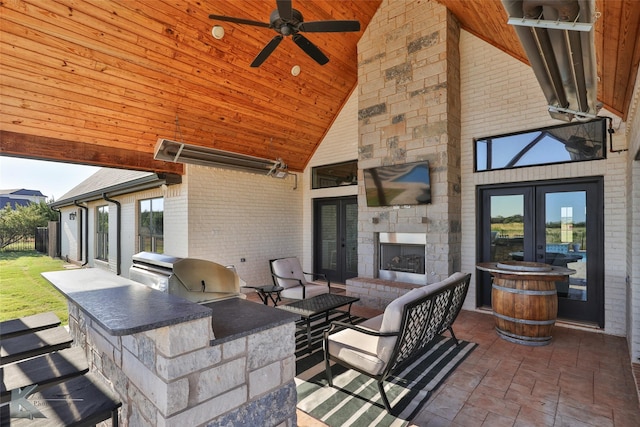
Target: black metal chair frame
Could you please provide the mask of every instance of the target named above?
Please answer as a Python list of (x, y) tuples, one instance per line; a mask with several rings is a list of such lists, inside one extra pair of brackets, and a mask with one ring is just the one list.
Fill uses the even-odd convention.
[[(448, 330), (457, 346), (459, 343), (453, 331), (452, 326), (461, 309), (468, 290), (471, 275), (467, 274), (460, 279), (440, 289), (436, 292), (417, 299), (406, 304), (403, 309), (401, 325), (398, 332), (383, 333), (342, 322), (332, 322), (329, 328), (323, 332), (323, 338), (325, 365), (325, 370), (329, 386), (333, 387), (333, 379), (331, 369), (330, 360), (375, 379), (386, 410), (391, 413), (391, 407), (384, 389), (384, 382), (391, 374), (400, 370), (420, 356), (426, 350), (432, 346), (435, 338)], [(334, 357), (328, 353), (328, 341), (330, 333), (349, 328), (371, 336), (384, 337), (398, 337), (391, 355), (390, 360), (383, 371), (378, 375), (372, 375), (356, 366), (347, 363)]]

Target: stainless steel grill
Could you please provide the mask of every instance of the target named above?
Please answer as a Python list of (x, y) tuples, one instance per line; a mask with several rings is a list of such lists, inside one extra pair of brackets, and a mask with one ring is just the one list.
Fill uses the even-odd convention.
[(240, 290), (241, 280), (235, 271), (231, 268), (206, 260), (191, 258), (180, 258), (167, 255), (148, 252), (141, 252), (132, 256), (133, 264), (129, 271), (129, 278), (154, 289), (184, 298), (197, 303), (207, 303), (229, 298), (244, 297)]

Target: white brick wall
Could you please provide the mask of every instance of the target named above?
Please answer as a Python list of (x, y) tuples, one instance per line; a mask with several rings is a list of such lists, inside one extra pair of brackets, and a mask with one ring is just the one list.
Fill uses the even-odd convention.
[(309, 162), (304, 172), (300, 177), (299, 185), (303, 193), (304, 200), (303, 205), (303, 255), (301, 259), (303, 271), (313, 271), (313, 199), (320, 198), (339, 197), (357, 195), (358, 186), (348, 186), (311, 190), (311, 167), (353, 160), (357, 159), (358, 135), (358, 99), (357, 90), (354, 90), (340, 112), (318, 148)]
[(269, 259), (288, 256), (302, 256), (302, 191), (299, 186), (294, 191), (295, 176), (279, 179), (250, 173), (188, 165), (187, 169), (188, 207), (187, 215), (177, 210), (175, 219), (165, 219), (165, 230), (171, 224), (171, 241), (167, 241), (165, 251), (172, 254), (174, 239), (181, 239), (179, 246), (186, 245), (189, 252), (176, 255), (206, 259), (225, 265), (234, 264), (240, 277), (250, 285), (267, 284), (272, 283), (269, 266)]
[(639, 70), (628, 120), (626, 131), (626, 135), (629, 141), (629, 153), (626, 172), (629, 179), (627, 185), (630, 196), (627, 210), (629, 215), (627, 239), (628, 254), (627, 259), (627, 275), (629, 279), (627, 286), (627, 305), (628, 309), (627, 322), (627, 334), (630, 350), (631, 359), (633, 363), (640, 363), (640, 227), (640, 161), (633, 159), (640, 151), (640, 70)]
[[(559, 179), (583, 176), (601, 175), (605, 177), (605, 332), (624, 336), (626, 327), (626, 313), (625, 270), (626, 250), (625, 245), (620, 243), (626, 240), (626, 209), (625, 168), (626, 154), (609, 154), (606, 161), (578, 163), (570, 165), (557, 165), (478, 173), (473, 173), (473, 138), (557, 124), (556, 120), (551, 119), (546, 110), (546, 101), (530, 68), (470, 34), (463, 31), (461, 36), (462, 142), (461, 164), (462, 168), (463, 216), (462, 225), (463, 229), (462, 260), (463, 271), (475, 272), (476, 254), (475, 240), (477, 212), (475, 202), (476, 187), (483, 184), (516, 182), (546, 179)], [(471, 309), (475, 307), (475, 276), (464, 308)], [(626, 146), (624, 135), (615, 135), (614, 146)]]

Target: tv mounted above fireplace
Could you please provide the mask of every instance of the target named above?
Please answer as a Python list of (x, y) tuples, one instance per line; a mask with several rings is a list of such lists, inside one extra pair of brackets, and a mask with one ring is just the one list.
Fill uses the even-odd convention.
[(367, 204), (370, 207), (431, 204), (429, 161), (419, 161), (410, 163), (377, 167), (363, 170)]

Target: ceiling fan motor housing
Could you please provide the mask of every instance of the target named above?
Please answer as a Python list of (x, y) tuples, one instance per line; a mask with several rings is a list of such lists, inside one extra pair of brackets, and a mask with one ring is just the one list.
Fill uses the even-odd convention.
[(297, 33), (299, 24), (303, 22), (303, 17), (301, 13), (296, 9), (292, 9), (292, 14), (291, 19), (281, 18), (278, 10), (276, 9), (271, 13), (270, 18), (270, 26), (279, 33), (285, 36)]

